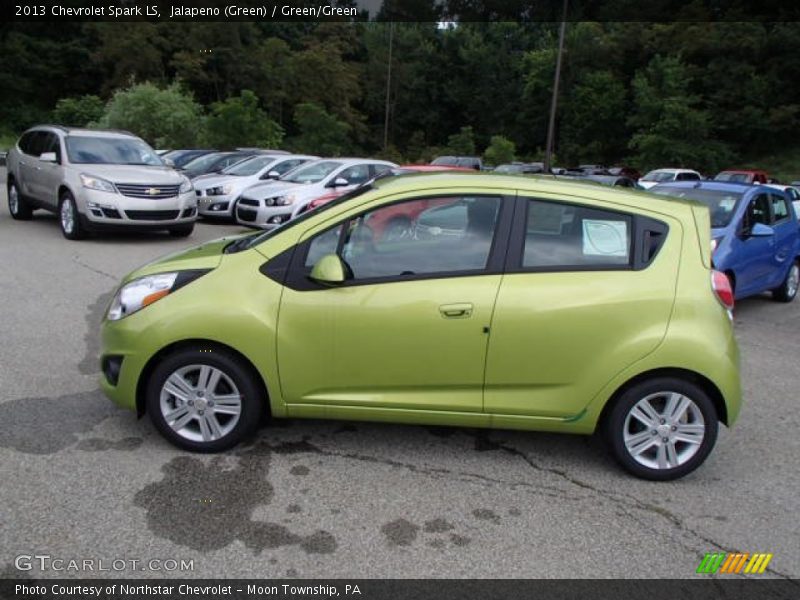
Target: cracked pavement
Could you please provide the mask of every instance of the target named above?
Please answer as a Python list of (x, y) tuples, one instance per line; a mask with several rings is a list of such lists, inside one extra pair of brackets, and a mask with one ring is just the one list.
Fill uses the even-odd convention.
[[(597, 439), (553, 434), (325, 421), (277, 421), (263, 428), (253, 442), (221, 456), (186, 454), (166, 444), (149, 423), (111, 405), (97, 389), (98, 322), (120, 276), (162, 254), (240, 230), (236, 226), (200, 223), (190, 240), (176, 240), (160, 234), (105, 236), (78, 243), (64, 241), (53, 216), (37, 213), (33, 222), (17, 223), (9, 219), (4, 190), (0, 193), (0, 428), (0, 571), (12, 576), (15, 555), (44, 553), (65, 559), (194, 559), (195, 571), (169, 574), (190, 577), (520, 577), (668, 577), (692, 577), (704, 553), (715, 551), (773, 552), (768, 577), (800, 577), (798, 502), (800, 491), (797, 391), (800, 386), (800, 302), (782, 306), (762, 297), (740, 302), (736, 311), (736, 331), (741, 344), (746, 404), (734, 430), (721, 429), (717, 447), (703, 467), (678, 483), (637, 481), (617, 468)], [(29, 571), (31, 577), (117, 576), (121, 573), (66, 573)], [(160, 571), (122, 571), (130, 577), (159, 577)]]

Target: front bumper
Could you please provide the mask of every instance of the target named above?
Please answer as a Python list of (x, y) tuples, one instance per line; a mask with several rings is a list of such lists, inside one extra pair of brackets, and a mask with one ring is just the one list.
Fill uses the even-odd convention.
[(266, 206), (262, 200), (257, 200), (246, 198), (241, 198), (236, 205), (235, 216), (237, 223), (246, 226), (269, 230), (279, 226), (291, 219), (294, 206), (290, 205), (278, 206)]
[(197, 196), (198, 212), (201, 216), (210, 217), (220, 217), (229, 218), (233, 216), (233, 208), (236, 202), (236, 198), (233, 194), (229, 195), (221, 195), (207, 196), (203, 191), (202, 194)]
[(136, 319), (137, 315), (132, 315), (118, 321), (103, 321), (101, 333), (101, 363), (100, 386), (105, 395), (120, 407), (132, 410), (137, 410), (137, 388), (142, 373), (150, 357), (157, 352), (160, 342), (143, 333), (139, 324), (147, 320)]
[(197, 218), (197, 201), (193, 191), (169, 198), (159, 199), (136, 198), (97, 190), (83, 189), (80, 195), (79, 211), (85, 225), (90, 229), (100, 229), (109, 227), (154, 228), (162, 228), (193, 223)]

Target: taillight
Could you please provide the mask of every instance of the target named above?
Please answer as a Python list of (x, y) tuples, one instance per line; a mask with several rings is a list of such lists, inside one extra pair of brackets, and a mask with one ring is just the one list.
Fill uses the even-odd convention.
[(727, 310), (732, 311), (734, 307), (734, 293), (729, 278), (724, 273), (714, 270), (712, 272), (712, 288), (718, 300)]

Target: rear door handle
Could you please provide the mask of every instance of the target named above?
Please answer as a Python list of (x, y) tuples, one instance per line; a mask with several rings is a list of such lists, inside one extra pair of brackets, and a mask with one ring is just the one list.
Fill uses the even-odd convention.
[(472, 303), (458, 303), (454, 304), (450, 304), (442, 305), (438, 308), (443, 318), (467, 318), (472, 315), (473, 307)]

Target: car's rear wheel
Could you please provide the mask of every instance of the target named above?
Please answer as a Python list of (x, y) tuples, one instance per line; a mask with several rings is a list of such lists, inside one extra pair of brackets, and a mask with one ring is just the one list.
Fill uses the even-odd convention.
[(29, 203), (22, 197), (15, 181), (10, 181), (7, 186), (7, 195), (9, 211), (13, 219), (18, 220), (30, 220), (33, 214), (33, 210)]
[(706, 393), (699, 386), (681, 379), (665, 377), (643, 381), (631, 387), (620, 396), (607, 414), (604, 426), (606, 438), (612, 453), (623, 468), (640, 478), (660, 481), (677, 479), (686, 475), (701, 465), (713, 449), (718, 431), (718, 415), (713, 403)]
[(190, 236), (193, 232), (194, 228), (194, 223), (190, 224), (190, 225), (171, 228), (168, 230), (171, 237), (175, 237), (182, 238)]
[(59, 221), (62, 233), (66, 239), (73, 240), (85, 239), (87, 233), (81, 222), (74, 198), (69, 192), (65, 192), (60, 198), (59, 209)]
[(781, 285), (781, 286), (772, 291), (773, 299), (782, 302), (791, 302), (797, 295), (800, 284), (800, 261), (795, 261), (790, 268), (785, 279)]
[(232, 354), (213, 346), (206, 347), (198, 346), (182, 350), (168, 356), (153, 371), (146, 388), (147, 410), (156, 428), (173, 444), (183, 449), (200, 452), (217, 452), (231, 448), (255, 432), (265, 412), (265, 399), (252, 369)]

